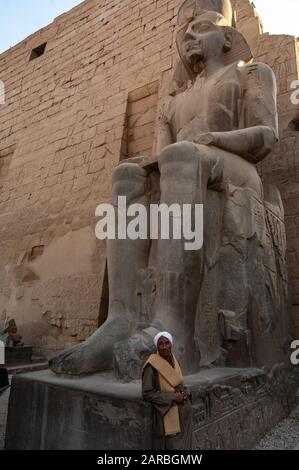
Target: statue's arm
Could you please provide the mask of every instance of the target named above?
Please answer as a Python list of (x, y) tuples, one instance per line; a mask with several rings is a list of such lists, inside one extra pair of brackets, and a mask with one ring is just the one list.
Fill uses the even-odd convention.
[(278, 139), (277, 107), (276, 102), (276, 80), (273, 72), (267, 65), (257, 63), (246, 66), (247, 77), (245, 90), (240, 119), (240, 129), (226, 132), (214, 132), (200, 135), (196, 142), (208, 145), (213, 145), (227, 151), (241, 156), (252, 163), (257, 163), (262, 160), (270, 153)]
[(166, 110), (170, 105), (170, 101), (169, 103), (162, 105), (159, 111), (157, 130), (156, 136), (157, 140), (156, 149), (156, 154), (159, 155), (162, 150), (167, 146), (174, 143), (170, 125), (169, 120), (168, 112)]
[(149, 173), (158, 169), (158, 156), (163, 149), (174, 142), (171, 130), (167, 109), (171, 102), (169, 102), (161, 106), (159, 110), (158, 121), (156, 135), (156, 142), (155, 155), (147, 157), (136, 157), (140, 160), (135, 162), (139, 164), (139, 165)]
[(156, 133), (156, 150), (154, 156), (140, 156), (128, 158), (120, 162), (120, 164), (125, 163), (135, 163), (146, 170), (149, 173), (154, 170), (156, 170), (158, 166), (158, 162), (157, 155), (167, 146), (173, 143), (173, 140), (170, 126), (166, 111), (166, 104), (163, 104), (159, 110), (157, 130)]
[(253, 163), (257, 163), (262, 160), (270, 153), (278, 139), (277, 140), (277, 135), (274, 129), (266, 126), (254, 126), (254, 127), (232, 131), (226, 132), (217, 132), (204, 134), (197, 139), (195, 142), (207, 145), (212, 145), (227, 151), (231, 153), (236, 154)]

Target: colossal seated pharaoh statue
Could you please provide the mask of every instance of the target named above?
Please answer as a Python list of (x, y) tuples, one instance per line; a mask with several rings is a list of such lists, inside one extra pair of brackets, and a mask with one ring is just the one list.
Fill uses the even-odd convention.
[(203, 205), (204, 217), (204, 240), (202, 249), (190, 251), (184, 249), (184, 239), (108, 240), (109, 312), (106, 322), (86, 341), (50, 361), (51, 370), (59, 374), (79, 375), (116, 368), (120, 376), (134, 379), (148, 353), (152, 337), (157, 330), (169, 330), (176, 339), (176, 353), (184, 367), (184, 373), (192, 373), (204, 366), (243, 367), (253, 366), (271, 368), (274, 364), (285, 361), (288, 344), (287, 301), (287, 283), (285, 261), (286, 249), (283, 208), (278, 190), (271, 186), (263, 186), (255, 166), (270, 153), (278, 138), (275, 76), (266, 64), (254, 62), (245, 39), (233, 26), (232, 8), (229, 0), (186, 0), (178, 12), (177, 45), (181, 61), (176, 76), (176, 89), (160, 109), (159, 119), (157, 157), (137, 157), (121, 163), (113, 172), (113, 195), (115, 206), (119, 196), (126, 196), (128, 205), (140, 203), (148, 207), (153, 203)]

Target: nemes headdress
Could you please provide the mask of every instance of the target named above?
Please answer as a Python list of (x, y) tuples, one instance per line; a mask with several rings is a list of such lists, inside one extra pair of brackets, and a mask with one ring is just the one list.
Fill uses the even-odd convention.
[(233, 63), (242, 61), (247, 62), (252, 59), (252, 54), (249, 46), (243, 35), (235, 28), (235, 19), (230, 0), (185, 0), (178, 11), (178, 23), (179, 29), (177, 35), (177, 47), (182, 60), (186, 68), (188, 69), (188, 65), (184, 62), (183, 56), (180, 50), (180, 45), (182, 42), (182, 35), (184, 35), (190, 22), (198, 18), (202, 18), (204, 20), (210, 21), (214, 24), (227, 30), (232, 35), (232, 48), (224, 54), (224, 65), (228, 65)]
[(230, 26), (234, 25), (234, 21), (233, 12), (230, 0), (185, 0), (181, 6), (178, 13), (178, 24), (180, 25), (206, 12), (212, 12), (216, 13), (220, 21), (223, 20)]

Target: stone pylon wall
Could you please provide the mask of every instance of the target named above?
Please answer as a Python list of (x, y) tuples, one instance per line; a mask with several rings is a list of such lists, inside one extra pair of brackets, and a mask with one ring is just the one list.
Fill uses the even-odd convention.
[[(105, 243), (96, 240), (94, 230), (96, 222), (95, 209), (100, 202), (110, 202), (112, 168), (129, 153), (152, 150), (158, 102), (167, 93), (176, 55), (174, 31), (179, 0), (87, 0), (69, 12), (59, 17), (51, 24), (0, 56), (0, 79), (5, 83), (6, 103), (0, 107), (0, 317), (15, 317), (25, 341), (48, 356), (84, 339), (94, 331), (105, 316), (107, 308), (107, 292), (102, 294), (106, 302), (106, 308), (100, 307), (106, 262)], [(34, 59), (43, 43), (47, 43), (44, 54)]]
[[(0, 324), (6, 317), (15, 318), (26, 343), (32, 344), (37, 351), (49, 356), (88, 337), (104, 319), (107, 312), (106, 242), (97, 241), (94, 234), (96, 205), (110, 201), (112, 168), (122, 159), (140, 152), (154, 152), (156, 116), (159, 104), (167, 95), (177, 59), (175, 44), (175, 29), (177, 9), (182, 0), (87, 0), (69, 12), (59, 17), (51, 24), (0, 56), (0, 78), (5, 84), (5, 104), (0, 106)], [(247, 0), (236, 0), (238, 26), (248, 38), (259, 59), (274, 67), (279, 83), (279, 104), (282, 138), (280, 146), (261, 168), (262, 175), (278, 184), (282, 192), (286, 208), (290, 258), (289, 263), (293, 304), (299, 303), (299, 253), (298, 248), (299, 213), (294, 196), (299, 192), (296, 170), (299, 157), (297, 132), (288, 127), (296, 115), (289, 99), (289, 81), (298, 77), (298, 63), (296, 57), (296, 42), (293, 37), (261, 35), (259, 20)]]

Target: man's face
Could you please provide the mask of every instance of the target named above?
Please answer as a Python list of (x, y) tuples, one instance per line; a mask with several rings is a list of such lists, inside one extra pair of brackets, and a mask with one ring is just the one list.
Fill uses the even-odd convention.
[(170, 341), (166, 337), (162, 336), (163, 337), (160, 337), (158, 342), (157, 344), (157, 348), (159, 353), (164, 359), (168, 359), (171, 355), (172, 351), (172, 345)]
[(183, 55), (188, 64), (192, 67), (200, 62), (205, 63), (209, 59), (213, 57), (220, 57), (223, 53), (225, 41), (225, 34), (222, 28), (213, 24), (212, 22), (198, 18), (189, 23), (183, 37), (182, 50)]

